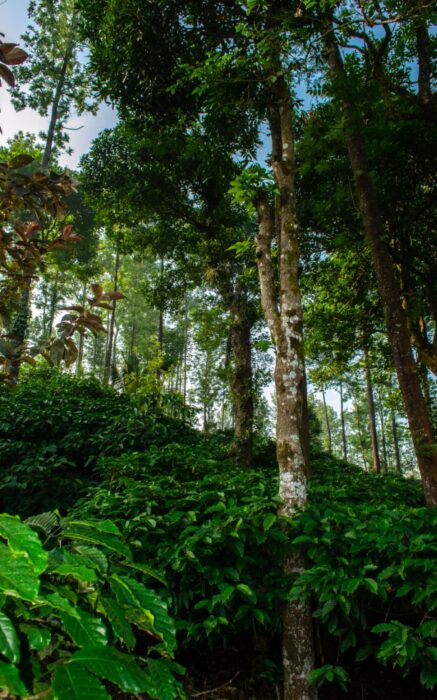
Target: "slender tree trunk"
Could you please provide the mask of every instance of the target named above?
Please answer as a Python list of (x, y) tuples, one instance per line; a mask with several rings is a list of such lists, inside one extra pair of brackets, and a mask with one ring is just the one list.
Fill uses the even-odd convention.
[(354, 109), (347, 97), (346, 77), (343, 62), (332, 26), (328, 25), (324, 34), (329, 66), (337, 85), (340, 89), (345, 121), (345, 135), (361, 211), (364, 227), (370, 250), (386, 321), (388, 336), (392, 350), (399, 384), (404, 401), (418, 465), (422, 480), (427, 505), (437, 505), (437, 453), (434, 435), (426, 403), (421, 388), (417, 370), (412, 354), (405, 311), (402, 306), (400, 288), (386, 242), (384, 225), (372, 179), (365, 145), (362, 137), (360, 124), (356, 125)]
[(382, 399), (381, 393), (382, 392), (378, 391), (378, 412), (380, 425), (380, 429), (382, 450), (382, 460), (384, 472), (388, 474), (388, 464), (387, 445), (385, 424), (384, 411), (384, 407)]
[(373, 471), (376, 473), (380, 473), (381, 469), (378, 444), (378, 440), (376, 420), (375, 404), (374, 399), (370, 365), (368, 352), (366, 348), (365, 353), (365, 373), (367, 397), (368, 405), (369, 423), (372, 451)]
[(70, 39), (67, 45), (66, 50), (62, 64), (56, 89), (53, 97), (53, 101), (51, 107), (49, 126), (45, 146), (42, 162), (42, 169), (47, 170), (49, 166), (52, 153), (59, 112), (59, 107), (63, 94), (65, 85), (65, 81), (70, 62), (72, 58), (74, 49), (77, 21), (77, 15), (75, 11), (73, 13), (71, 26)]
[(57, 269), (54, 281), (51, 295), (49, 311), (47, 323), (47, 328), (45, 334), (46, 338), (50, 339), (53, 331), (54, 322), (56, 316), (57, 306), (59, 298), (58, 291), (59, 293), (59, 270)]
[[(276, 216), (266, 192), (260, 190), (256, 202), (259, 226), (256, 243), (256, 250), (263, 311), (276, 347), (275, 378), (277, 409), (276, 434), (281, 504), (280, 513), (291, 517), (307, 502), (307, 481), (310, 475), (306, 437), (304, 402), (305, 388), (301, 300), (298, 279), (298, 224), (296, 210), (294, 181), (295, 177), (293, 115), (290, 93), (277, 58), (272, 56), (272, 69), (271, 106), (269, 116), (272, 145), (272, 166), (280, 193), (277, 199), (278, 205)], [(307, 680), (314, 663), (313, 636), (311, 610), (309, 602), (293, 601), (285, 604), (283, 611), (283, 678), (284, 700), (315, 700), (318, 691)], [(296, 575), (303, 571), (306, 563), (303, 554), (297, 550), (290, 553), (284, 567), (284, 575)], [(278, 247), (278, 276), (276, 280), (271, 254), (272, 241), (275, 227)]]
[[(112, 358), (116, 310), (116, 300), (114, 300), (109, 322), (108, 335), (104, 363), (104, 368), (103, 383), (108, 385), (110, 377)], [(119, 247), (117, 244), (114, 271), (114, 291), (118, 291), (118, 277), (120, 261)]]
[(340, 381), (340, 409), (341, 425), (342, 435), (343, 457), (346, 462), (348, 457), (347, 450), (347, 445), (346, 430), (345, 423), (344, 408), (343, 385), (342, 381)]
[(243, 293), (236, 292), (233, 306), (230, 308), (231, 322), (230, 336), (233, 358), (233, 368), (231, 382), (231, 387), (235, 425), (235, 435), (231, 453), (235, 463), (239, 466), (249, 468), (252, 463), (253, 435), (254, 404), (253, 397), (253, 380), (251, 342), (251, 321), (247, 301)]
[(357, 421), (357, 425), (360, 445), (363, 462), (365, 468), (369, 470), (369, 464), (366, 455), (366, 448), (364, 443), (363, 434), (362, 424), (360, 410), (358, 397), (355, 391), (353, 394), (353, 402)]
[(329, 417), (328, 410), (326, 402), (326, 397), (325, 393), (324, 388), (322, 388), (322, 392), (323, 402), (325, 417), (327, 431), (328, 437), (328, 446), (329, 452), (333, 453), (332, 452), (332, 437)]
[(400, 457), (399, 442), (396, 417), (394, 412), (392, 409), (391, 414), (392, 430), (394, 449), (395, 456), (396, 468), (399, 473), (402, 473), (401, 459)]
[(20, 357), (23, 355), (25, 342), (26, 340), (30, 314), (31, 292), (30, 283), (21, 292), (19, 308), (15, 318), (11, 329), (11, 333), (15, 349), (15, 353), (10, 365), (8, 373), (10, 379), (14, 382), (18, 379), (21, 363)]
[[(78, 355), (76, 365), (76, 374), (79, 375), (82, 373), (83, 365), (84, 350), (85, 338), (84, 333), (80, 333), (79, 336)], [(81, 302), (83, 307), (85, 306), (86, 300), (87, 285), (85, 281), (83, 286), (82, 293), (82, 298)]]

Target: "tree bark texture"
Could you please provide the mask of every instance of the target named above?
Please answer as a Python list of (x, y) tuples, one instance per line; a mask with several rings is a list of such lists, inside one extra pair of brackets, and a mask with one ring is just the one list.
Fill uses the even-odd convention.
[(340, 380), (340, 405), (341, 427), (342, 435), (343, 455), (343, 459), (347, 462), (347, 442), (345, 422), (344, 407), (343, 384)]
[(233, 359), (233, 367), (231, 379), (231, 388), (233, 404), (235, 436), (231, 452), (233, 459), (238, 466), (249, 468), (252, 463), (253, 437), (254, 404), (253, 397), (253, 378), (251, 344), (251, 321), (247, 301), (242, 293), (237, 293), (230, 309), (231, 322), (230, 335)]
[(15, 349), (15, 354), (9, 367), (8, 376), (14, 381), (18, 379), (21, 363), (20, 357), (24, 354), (24, 345), (26, 340), (30, 316), (31, 292), (30, 283), (22, 289), (19, 308), (12, 326), (11, 333)]
[[(110, 379), (112, 358), (113, 354), (113, 346), (115, 326), (116, 304), (116, 300), (113, 301), (113, 307), (110, 316), (107, 341), (104, 362), (104, 368), (103, 383), (108, 384)], [(119, 249), (117, 245), (114, 272), (114, 291), (118, 291), (118, 275), (120, 263), (120, 258)]]
[(344, 65), (336, 40), (333, 28), (329, 24), (324, 34), (328, 63), (335, 82), (341, 90), (341, 95), (344, 117), (345, 136), (365, 231), (377, 280), (379, 292), (385, 316), (389, 341), (392, 349), (397, 376), (406, 409), (408, 422), (414, 445), (418, 466), (422, 479), (426, 503), (430, 506), (437, 504), (437, 450), (431, 423), (415, 363), (412, 355), (406, 315), (402, 305), (400, 288), (385, 238), (385, 229), (371, 175), (365, 144), (360, 132), (359, 125), (355, 126), (353, 107), (347, 97)]
[[(276, 198), (276, 212), (266, 191), (260, 190), (256, 202), (259, 226), (256, 243), (256, 253), (260, 283), (262, 308), (276, 347), (275, 378), (277, 409), (276, 435), (281, 504), (280, 513), (290, 517), (307, 503), (307, 481), (310, 475), (305, 424), (305, 386), (301, 298), (298, 281), (298, 265), (299, 257), (297, 233), (298, 229), (294, 186), (295, 174), (293, 125), (290, 92), (282, 73), (275, 67), (275, 79), (272, 85), (269, 118), (272, 143), (272, 165), (276, 182), (280, 193)], [(315, 700), (317, 692), (307, 679), (314, 664), (312, 617), (309, 602), (290, 601), (283, 606), (283, 684), (284, 700)], [(301, 573), (305, 567), (305, 558), (298, 550), (289, 555), (284, 567), (286, 575)], [(276, 236), (278, 251), (277, 269), (272, 262), (272, 240)]]
[(373, 471), (376, 473), (380, 473), (381, 469), (379, 453), (375, 406), (372, 382), (368, 351), (366, 349), (365, 354), (365, 373), (369, 420), (369, 424), (371, 440)]
[(324, 389), (322, 389), (322, 394), (326, 425), (328, 437), (328, 446), (329, 452), (332, 452), (332, 437), (329, 417), (327, 404), (326, 401), (326, 397)]

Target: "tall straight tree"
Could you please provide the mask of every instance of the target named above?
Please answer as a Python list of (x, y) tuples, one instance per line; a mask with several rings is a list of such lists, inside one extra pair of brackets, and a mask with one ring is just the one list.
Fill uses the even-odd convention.
[(81, 60), (79, 54), (83, 47), (78, 39), (78, 11), (74, 0), (30, 0), (28, 10), (28, 15), (32, 22), (22, 37), (23, 43), (30, 57), (25, 65), (16, 70), (16, 86), (11, 89), (13, 105), (19, 110), (27, 107), (36, 110), (42, 117), (49, 117), (48, 129), (44, 134), (45, 146), (42, 159), (42, 169), (48, 169), (54, 148), (63, 149), (68, 141), (68, 136), (66, 132), (68, 120), (74, 112), (79, 115), (87, 111), (95, 111), (96, 104), (92, 97), (89, 69)]
[[(139, 125), (148, 112), (159, 113), (166, 123), (181, 115), (188, 130), (200, 119), (205, 128), (221, 137), (223, 152), (253, 158), (258, 144), (261, 125), (269, 124), (272, 151), (271, 164), (276, 194), (271, 197), (260, 180), (250, 189), (248, 198), (259, 216), (256, 249), (263, 311), (276, 349), (275, 381), (277, 404), (277, 448), (282, 514), (291, 516), (306, 504), (308, 479), (310, 472), (306, 430), (302, 314), (298, 275), (299, 253), (295, 185), (293, 106), (289, 74), (291, 66), (289, 37), (284, 41), (282, 17), (286, 7), (279, 3), (253, 2), (249, 5), (227, 4), (217, 7), (216, 2), (175, 2), (163, 12), (161, 3), (145, 6), (142, 2), (130, 3), (128, 12), (110, 0), (80, 1), (92, 50), (92, 62), (98, 74), (102, 92), (117, 102), (122, 112), (134, 113)], [(283, 622), (284, 700), (313, 700), (318, 693), (307, 677), (313, 665), (312, 619), (309, 604), (296, 601), (285, 604)], [(297, 552), (290, 555), (285, 568), (288, 575), (304, 569), (304, 558)], [(277, 265), (274, 260), (274, 246), (278, 250)], [(248, 170), (248, 178), (253, 184), (252, 171)]]
[(412, 355), (407, 315), (403, 306), (400, 286), (386, 240), (386, 230), (382, 213), (373, 181), (366, 145), (362, 135), (364, 131), (360, 116), (351, 101), (348, 78), (332, 18), (324, 26), (324, 38), (327, 60), (332, 76), (337, 98), (343, 106), (345, 135), (365, 232), (376, 276), (400, 388), (403, 396), (409, 424), (424, 489), (426, 504), (437, 505), (437, 455), (436, 442), (425, 399), (422, 391), (417, 367)]

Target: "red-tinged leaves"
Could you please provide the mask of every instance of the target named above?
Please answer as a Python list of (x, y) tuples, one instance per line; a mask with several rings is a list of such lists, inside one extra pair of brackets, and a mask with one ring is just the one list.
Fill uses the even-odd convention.
[(72, 224), (68, 224), (70, 225), (65, 226), (63, 233), (63, 238), (64, 240), (68, 240), (70, 237), (74, 228), (74, 225)]
[(112, 291), (114, 292), (109, 292), (104, 294), (104, 298), (106, 299), (115, 300), (120, 300), (126, 298), (126, 297), (122, 292), (116, 291)]
[[(11, 70), (5, 65), (4, 64), (0, 64), (0, 78), (3, 78), (7, 84), (11, 87), (14, 87), (15, 83), (15, 79), (13, 74)], [(1, 86), (1, 82), (0, 80), (0, 84)]]
[(37, 222), (33, 222), (27, 226), (26, 230), (25, 235), (27, 239), (31, 238), (35, 232), (41, 230), (42, 228), (41, 224)]
[(102, 286), (96, 283), (92, 283), (91, 288), (96, 299), (97, 300), (101, 298), (104, 292)]
[(20, 65), (28, 58), (28, 54), (21, 48), (17, 44), (13, 43), (0, 43), (0, 59), (5, 63), (9, 65)]
[(79, 305), (70, 305), (72, 306), (58, 307), (61, 310), (71, 311), (75, 311), (82, 314), (85, 312), (85, 308), (83, 306)]
[[(34, 157), (27, 154), (22, 154), (15, 157), (8, 163), (11, 168), (20, 168), (24, 167), (28, 165), (34, 161)], [(22, 177), (22, 183), (30, 183), (30, 178)]]

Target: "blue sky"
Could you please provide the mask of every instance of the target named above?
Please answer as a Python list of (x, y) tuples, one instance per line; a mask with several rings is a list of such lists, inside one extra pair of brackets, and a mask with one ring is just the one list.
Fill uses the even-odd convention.
[[(114, 113), (109, 106), (103, 104), (96, 116), (90, 115), (83, 115), (79, 117), (73, 117), (67, 126), (80, 130), (69, 132), (70, 138), (70, 145), (74, 152), (71, 156), (63, 155), (60, 160), (63, 165), (75, 168), (82, 154), (88, 150), (91, 143), (102, 129), (115, 125), (116, 118)], [(0, 145), (5, 145), (8, 139), (19, 131), (38, 133), (47, 129), (48, 118), (40, 117), (36, 112), (27, 109), (16, 113), (11, 104), (7, 88), (4, 83), (0, 89), (0, 124), (3, 132), (0, 136)], [(20, 36), (26, 29), (28, 22), (27, 12), (28, 0), (0, 0), (0, 30), (5, 36), (3, 41), (20, 43)]]

